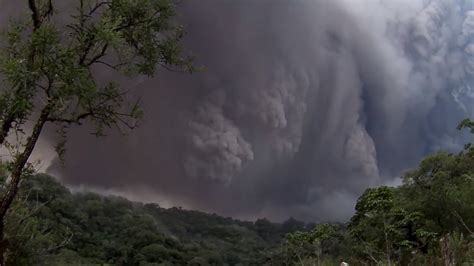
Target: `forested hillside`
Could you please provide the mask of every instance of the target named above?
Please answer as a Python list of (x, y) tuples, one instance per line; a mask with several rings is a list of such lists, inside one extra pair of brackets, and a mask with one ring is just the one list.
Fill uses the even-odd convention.
[(29, 177), (22, 183), (20, 196), (8, 218), (6, 232), (10, 247), (7, 260), (10, 265), (62, 265), (69, 264), (100, 265), (108, 264), (119, 265), (329, 265), (344, 261), (357, 265), (472, 265), (474, 261), (474, 147), (468, 144), (462, 152), (455, 154), (441, 152), (425, 158), (417, 168), (404, 175), (402, 186), (395, 188), (388, 187), (370, 188), (358, 199), (355, 216), (346, 224), (307, 224), (291, 219), (281, 224), (273, 223), (265, 219), (248, 222), (177, 208), (164, 209), (155, 204), (143, 204), (112, 196), (103, 196), (93, 193), (73, 193), (49, 176), (41, 174)]
[(48, 175), (34, 175), (24, 181), (21, 187), (21, 196), (9, 218), (7, 225), (8, 237), (14, 246), (8, 260), (11, 265), (33, 265), (96, 264), (133, 265), (155, 263), (170, 265), (211, 265), (261, 264), (268, 248), (276, 246), (285, 234), (291, 231), (305, 229), (305, 224), (292, 219), (282, 224), (272, 223), (264, 219), (253, 222), (246, 222), (195, 211), (190, 211), (179, 208), (164, 209), (155, 204), (145, 204), (129, 201), (123, 198), (111, 196), (107, 197), (92, 193), (72, 193)]
[[(143, 204), (112, 196), (103, 196), (93, 193), (73, 193), (49, 176), (42, 174), (32, 175), (24, 180), (20, 188), (20, 193), (6, 222), (6, 236), (9, 246), (7, 261), (10, 265), (63, 265), (67, 264), (102, 265), (107, 264), (124, 265), (331, 265), (343, 261), (358, 265), (472, 265), (474, 261), (474, 146), (466, 145), (465, 149), (457, 154), (442, 152), (426, 157), (418, 167), (403, 175), (403, 186), (370, 188), (360, 197), (355, 207), (356, 212), (347, 224), (307, 224), (291, 219), (282, 224), (273, 223), (265, 219), (248, 222), (177, 208), (164, 209), (155, 204)], [(4, 168), (4, 178), (9, 170)], [(469, 126), (470, 121), (465, 121), (464, 125)]]

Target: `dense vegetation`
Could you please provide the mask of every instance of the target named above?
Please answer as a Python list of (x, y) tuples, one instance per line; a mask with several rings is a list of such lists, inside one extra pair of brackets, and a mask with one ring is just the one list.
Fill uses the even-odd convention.
[(404, 175), (402, 186), (395, 188), (389, 187), (369, 188), (357, 201), (355, 214), (347, 224), (307, 224), (291, 219), (280, 225), (262, 218), (252, 223), (179, 208), (164, 209), (155, 204), (142, 204), (111, 196), (107, 197), (92, 193), (72, 193), (48, 175), (32, 175), (22, 183), (20, 196), (7, 220), (7, 238), (11, 247), (7, 261), (12, 265), (41, 265), (87, 264), (146, 265), (153, 264), (170, 265), (331, 265), (343, 261), (358, 265), (472, 265), (474, 261), (474, 146), (467, 145), (464, 150), (456, 154), (441, 152), (428, 157), (415, 169)]
[[(10, 19), (6, 26), (2, 25), (2, 32), (0, 40), (0, 148), (11, 156), (3, 161), (9, 171), (8, 178), (0, 185), (0, 265), (5, 265), (5, 252), (12, 248), (5, 237), (6, 216), (17, 196), (22, 179), (30, 175), (34, 168), (29, 159), (45, 127), (52, 126), (57, 132), (56, 151), (61, 158), (64, 153), (67, 134), (72, 125), (79, 126), (86, 122), (93, 127), (94, 134), (102, 137), (107, 129), (116, 129), (123, 132), (134, 129), (143, 113), (131, 88), (123, 88), (117, 80), (121, 77), (153, 76), (158, 67), (180, 71), (193, 71), (192, 59), (182, 54), (180, 42), (183, 36), (182, 27), (175, 23), (175, 1), (165, 0), (85, 0), (69, 1), (66, 8), (61, 8), (60, 1), (46, 0), (17, 1), (17, 8), (25, 7), (27, 13)], [(113, 79), (99, 78), (98, 72), (116, 74)]]
[(131, 202), (123, 198), (111, 196), (107, 197), (92, 193), (72, 193), (48, 175), (35, 175), (25, 180), (21, 188), (21, 194), (7, 223), (8, 238), (13, 247), (7, 259), (10, 265), (23, 265), (106, 264), (133, 265), (157, 263), (167, 265), (238, 265), (261, 264), (267, 249), (277, 245), (288, 232), (296, 230), (306, 230), (305, 224), (292, 219), (282, 224), (272, 223), (265, 219), (249, 222), (240, 221), (211, 214), (177, 208), (164, 209), (155, 204), (146, 204)]
[[(474, 265), (474, 146), (466, 145), (465, 149), (456, 154), (441, 152), (425, 158), (417, 168), (405, 174), (403, 178), (403, 185), (396, 188), (388, 187), (370, 188), (365, 191), (356, 204), (356, 213), (345, 227), (325, 224), (318, 225), (310, 232), (297, 232), (289, 234), (271, 259), (274, 264), (320, 265), (326, 263), (331, 266), (338, 261), (344, 260), (352, 264), (373, 265)], [(472, 122), (466, 120), (460, 125), (474, 128)]]

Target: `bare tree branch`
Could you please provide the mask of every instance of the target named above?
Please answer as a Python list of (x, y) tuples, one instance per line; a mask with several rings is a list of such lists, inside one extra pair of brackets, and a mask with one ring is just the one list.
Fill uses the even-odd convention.
[(90, 66), (95, 63), (100, 59), (105, 56), (108, 48), (108, 44), (106, 42), (102, 48), (100, 53), (99, 53), (92, 58), (88, 64), (86, 64), (86, 66)]
[(97, 3), (93, 8), (92, 7), (88, 15), (91, 16), (100, 8), (103, 6), (110, 4), (112, 3), (109, 1), (103, 1), (105, 2), (101, 2)]
[(63, 247), (68, 244), (71, 240), (73, 238), (74, 234), (71, 230), (68, 238), (64, 239), (61, 243), (56, 246), (48, 248), (45, 252), (47, 254), (51, 252), (59, 249)]
[(463, 219), (456, 210), (452, 210), (452, 214), (457, 218), (460, 223), (469, 233), (469, 234), (473, 235), (473, 231), (467, 226)]
[(35, 29), (38, 29), (41, 25), (41, 16), (39, 13), (38, 7), (37, 6), (35, 0), (28, 0), (28, 6), (32, 13), (31, 17), (32, 17), (33, 24)]
[(129, 64), (129, 62), (119, 63), (121, 64), (112, 65), (104, 61), (98, 60), (96, 60), (95, 63), (104, 65), (116, 71), (119, 71), (120, 69), (120, 67), (124, 66), (128, 64)]
[(76, 124), (81, 125), (81, 121), (91, 116), (95, 116), (93, 112), (85, 112), (87, 113), (83, 113), (75, 117), (71, 118), (52, 117), (49, 117), (48, 120), (50, 122), (57, 123)]
[(146, 19), (137, 21), (135, 22), (130, 21), (130, 22), (124, 25), (120, 26), (115, 29), (115, 31), (118, 31), (132, 27), (135, 27), (140, 25), (145, 24), (154, 20), (156, 15), (158, 15), (160, 14), (160, 10), (156, 10), (151, 16)]

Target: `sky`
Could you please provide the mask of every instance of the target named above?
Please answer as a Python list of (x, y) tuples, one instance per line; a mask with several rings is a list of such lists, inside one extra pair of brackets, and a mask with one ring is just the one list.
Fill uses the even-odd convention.
[[(178, 20), (187, 31), (183, 45), (187, 51), (195, 56), (195, 64), (204, 69), (191, 75), (160, 70), (154, 79), (139, 77), (133, 80), (122, 80), (122, 86), (132, 88), (143, 103), (145, 116), (139, 128), (125, 135), (110, 132), (107, 138), (98, 139), (90, 135), (88, 127), (76, 128), (70, 134), (64, 166), (48, 151), (47, 144), (54, 143), (54, 134), (46, 135), (36, 153), (36, 157), (47, 161), (45, 169), (75, 190), (91, 189), (97, 191), (124, 195), (134, 200), (157, 202), (164, 207), (179, 206), (245, 219), (264, 217), (279, 221), (292, 217), (309, 221), (346, 221), (351, 215), (358, 196), (368, 187), (399, 184), (401, 174), (415, 166), (423, 156), (441, 150), (457, 151), (469, 140), (469, 135), (455, 130), (459, 120), (473, 116), (474, 86), (474, 1), (468, 0), (182, 0), (178, 6)], [(101, 74), (102, 79), (121, 79), (115, 74)]]

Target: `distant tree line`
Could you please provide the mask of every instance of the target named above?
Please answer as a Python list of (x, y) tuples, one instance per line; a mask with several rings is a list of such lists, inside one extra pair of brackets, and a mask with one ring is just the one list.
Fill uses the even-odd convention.
[(112, 196), (105, 197), (94, 193), (72, 193), (48, 175), (38, 174), (26, 178), (22, 184), (19, 195), (6, 222), (6, 235), (10, 242), (10, 246), (6, 255), (8, 265), (103, 265), (107, 264), (118, 265), (262, 265), (269, 250), (277, 247), (287, 234), (296, 230), (307, 231), (314, 225), (290, 219), (283, 223), (273, 223), (266, 219), (260, 219), (254, 222), (241, 221), (196, 211), (190, 211), (177, 208), (164, 209), (155, 204), (145, 204), (129, 201), (123, 198)]

